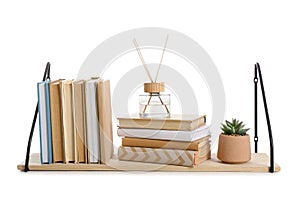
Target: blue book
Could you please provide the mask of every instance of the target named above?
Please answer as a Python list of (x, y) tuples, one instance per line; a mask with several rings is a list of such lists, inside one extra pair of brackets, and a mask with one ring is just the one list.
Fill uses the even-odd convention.
[(51, 118), (50, 102), (50, 98), (49, 83), (51, 81), (45, 81), (45, 85), (46, 99), (46, 108), (47, 126), (48, 144), (48, 159), (49, 163), (53, 163), (53, 158), (52, 141), (52, 135)]
[(51, 121), (50, 102), (49, 85), (49, 81), (45, 81), (37, 83), (38, 99), (39, 120), (40, 141), (40, 153), (41, 163), (45, 164), (46, 163), (53, 163), (52, 148), (52, 138)]

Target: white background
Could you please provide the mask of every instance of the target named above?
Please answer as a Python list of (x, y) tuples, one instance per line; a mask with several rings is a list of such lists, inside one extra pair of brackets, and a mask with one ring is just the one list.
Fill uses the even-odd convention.
[[(250, 197), (266, 195), (270, 196), (274, 195), (283, 196), (294, 194), (299, 196), (298, 182), (299, 172), (299, 111), (299, 68), (300, 64), (299, 53), (300, 45), (299, 6), (296, 1), (209, 1), (205, 3), (200, 1), (116, 1), (105, 2), (50, 1), (46, 3), (41, 1), (0, 1), (0, 58), (1, 100), (0, 104), (1, 120), (1, 184), (0, 197), (7, 193), (11, 197), (15, 195), (38, 197), (74, 196), (99, 197), (111, 196), (150, 197), (154, 196), (177, 197), (201, 197), (229, 195), (233, 197)], [(238, 117), (253, 127), (253, 66), (256, 61), (260, 62), (264, 78), (274, 137), (276, 162), (281, 165), (281, 172), (274, 174), (250, 173), (184, 173), (80, 172), (30, 172), (25, 174), (16, 170), (16, 165), (24, 159), (28, 135), (36, 101), (36, 82), (40, 80), (46, 61), (52, 62), (52, 78), (75, 78), (82, 63), (86, 57), (99, 43), (113, 35), (126, 30), (149, 26), (170, 28), (188, 35), (199, 43), (212, 57), (222, 77), (226, 94), (226, 118)], [(260, 110), (260, 151), (268, 152), (267, 129), (264, 123), (264, 113)], [(34, 140), (34, 148), (38, 147), (38, 134), (36, 130)]]

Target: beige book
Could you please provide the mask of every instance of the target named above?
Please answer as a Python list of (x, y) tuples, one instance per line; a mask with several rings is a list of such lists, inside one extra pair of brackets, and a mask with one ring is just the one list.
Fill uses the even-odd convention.
[(110, 85), (110, 81), (108, 80), (102, 81), (104, 80), (98, 80), (97, 85), (97, 92), (98, 90), (97, 96), (99, 120), (100, 142), (100, 155), (101, 163), (106, 163), (111, 159), (113, 152), (113, 144), (112, 123), (112, 115), (111, 102)]
[(168, 118), (145, 118), (135, 115), (128, 118), (126, 117), (122, 117), (118, 118), (120, 128), (136, 128), (151, 129), (172, 130), (190, 131), (199, 128), (199, 127), (204, 125), (206, 121), (206, 117), (205, 115), (201, 116), (197, 115), (172, 115)]
[(86, 137), (86, 111), (85, 90), (85, 80), (81, 80), (73, 82), (73, 89), (74, 117), (74, 125), (76, 137), (76, 142), (77, 158), (79, 163), (87, 163), (87, 158)]
[(56, 163), (60, 162), (64, 162), (64, 149), (63, 136), (62, 115), (61, 93), (61, 84), (62, 80), (57, 80), (49, 83), (50, 99), (50, 106), (51, 118), (52, 136), (53, 156), (53, 162)]
[(198, 140), (190, 142), (179, 141), (161, 140), (148, 139), (138, 138), (122, 138), (122, 146), (140, 147), (153, 148), (172, 149), (191, 150), (197, 151), (198, 150), (203, 146), (206, 144), (210, 143), (210, 137), (208, 134), (208, 136), (201, 138)]
[(72, 80), (63, 80), (61, 84), (62, 107), (63, 126), (64, 136), (64, 141), (65, 161), (66, 163), (73, 162), (77, 161), (76, 160), (75, 147), (74, 124), (73, 111), (72, 88)]
[(210, 144), (205, 144), (207, 145), (202, 146), (199, 151), (198, 151), (171, 149), (146, 148), (140, 147), (126, 147), (120, 146), (118, 152), (118, 159), (126, 161), (134, 161), (152, 163), (164, 164), (173, 165), (187, 166), (191, 167), (195, 166), (208, 159), (210, 159), (211, 152), (210, 151)]

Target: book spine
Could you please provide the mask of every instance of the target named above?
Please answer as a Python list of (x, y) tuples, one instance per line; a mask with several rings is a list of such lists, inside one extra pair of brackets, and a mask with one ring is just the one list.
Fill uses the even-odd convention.
[(192, 167), (194, 165), (195, 157), (195, 151), (182, 150), (170, 149), (154, 149), (150, 148), (132, 147), (124, 147), (120, 146), (118, 150), (118, 156), (119, 160), (130, 161), (136, 161), (141, 162), (154, 163), (172, 165), (176, 165)]
[(161, 140), (162, 140), (183, 141), (188, 142), (197, 140), (206, 136), (210, 135), (209, 125), (205, 125), (193, 131), (178, 131), (164, 130), (144, 129), (137, 129), (131, 128), (133, 129), (123, 128), (118, 128), (117, 133), (119, 136), (124, 137), (143, 138)]
[(70, 81), (64, 81), (63, 80), (61, 89), (62, 93), (61, 95), (62, 97), (62, 103), (63, 121), (64, 141), (65, 159), (66, 163), (75, 161), (75, 147), (74, 126), (73, 110), (72, 93), (72, 82)]
[(90, 80), (92, 81), (87, 81), (86, 86), (86, 106), (87, 126), (87, 135), (88, 155), (88, 159), (89, 163), (99, 163), (100, 161), (100, 148), (99, 131), (98, 116), (98, 112), (96, 96), (97, 89), (95, 80)]
[(165, 119), (167, 120), (155, 119), (151, 119), (151, 123), (149, 117), (148, 119), (134, 118), (118, 118), (118, 123), (119, 121), (118, 127), (123, 128), (135, 128), (137, 129), (142, 128), (147, 129), (162, 130), (183, 131), (191, 131), (196, 129), (206, 124), (206, 116), (202, 116), (194, 120), (171, 120)]
[(50, 101), (51, 117), (52, 137), (53, 157), (53, 161), (54, 163), (59, 162), (64, 162), (64, 157), (63, 138), (62, 119), (62, 115), (60, 91), (60, 86), (59, 81), (58, 83), (54, 83), (54, 84), (50, 83), (49, 87), (50, 95)]
[(98, 115), (99, 120), (100, 142), (100, 155), (101, 163), (106, 163), (111, 159), (113, 152), (113, 144), (112, 123), (112, 114), (111, 107), (110, 86), (110, 81), (108, 80), (104, 81), (99, 79), (97, 88), (98, 90), (98, 109), (99, 117)]
[[(47, 140), (45, 142), (44, 129), (45, 128), (43, 128), (45, 124), (43, 121), (43, 114), (44, 114), (42, 106), (44, 101), (42, 99), (42, 94), (43, 90), (42, 89), (44, 88), (42, 84), (43, 83), (37, 83), (38, 102), (39, 122), (39, 127), (40, 145), (40, 156), (41, 162), (42, 164), (47, 163), (48, 163), (48, 158), (46, 154), (48, 152), (44, 150), (44, 146), (47, 151)], [(46, 145), (43, 144), (45, 144), (46, 142)]]
[(122, 138), (122, 146), (145, 147), (152, 148), (172, 149), (192, 150), (196, 151), (199, 149), (199, 145), (203, 145), (203, 143), (207, 143), (209, 141), (208, 138), (210, 136), (207, 136), (201, 139), (204, 141), (198, 142), (200, 141), (188, 142), (177, 141), (159, 140), (150, 139), (132, 138)]
[(74, 93), (73, 91), (74, 111), (74, 119), (76, 142), (76, 147), (78, 159), (79, 164), (80, 163), (86, 163), (87, 161), (87, 157), (86, 152), (87, 154), (86, 147), (86, 115), (85, 88), (85, 82), (74, 82), (73, 85)]
[(49, 164), (52, 163), (53, 163), (53, 158), (52, 135), (51, 118), (50, 101), (49, 80), (48, 82), (47, 80), (45, 84), (45, 88), (46, 106), (46, 111), (47, 125), (48, 143), (48, 158)]

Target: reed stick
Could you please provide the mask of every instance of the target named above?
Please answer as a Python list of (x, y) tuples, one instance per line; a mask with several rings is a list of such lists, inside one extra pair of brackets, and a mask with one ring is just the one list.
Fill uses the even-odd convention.
[(139, 46), (135, 38), (134, 37), (133, 42), (134, 44), (139, 56), (146, 71), (148, 76), (151, 81), (152, 83), (153, 81), (153, 80), (150, 73), (148, 68), (145, 62), (143, 57)]
[(168, 34), (166, 37), (166, 38), (163, 50), (159, 65), (157, 71), (155, 79), (154, 83), (155, 82), (156, 82), (158, 77), (161, 65), (163, 59), (167, 44), (169, 36)]

